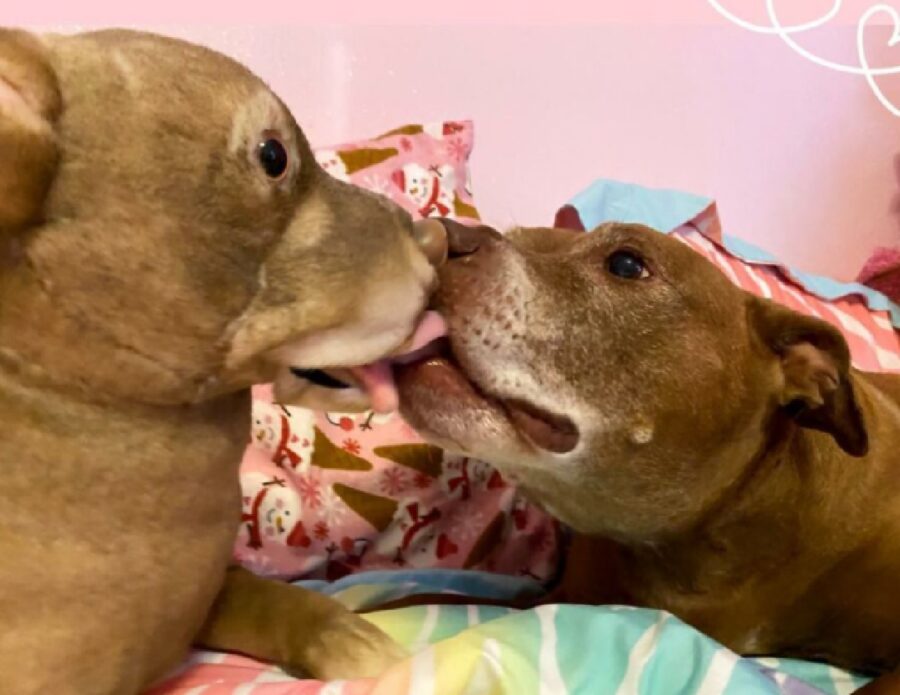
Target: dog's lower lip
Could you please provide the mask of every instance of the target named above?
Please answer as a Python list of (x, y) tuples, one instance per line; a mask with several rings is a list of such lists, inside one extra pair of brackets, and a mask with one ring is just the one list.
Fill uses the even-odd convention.
[(407, 353), (392, 360), (395, 366), (400, 366), (422, 361), (432, 358), (445, 356), (449, 351), (447, 338), (443, 337), (429, 343), (415, 351)]

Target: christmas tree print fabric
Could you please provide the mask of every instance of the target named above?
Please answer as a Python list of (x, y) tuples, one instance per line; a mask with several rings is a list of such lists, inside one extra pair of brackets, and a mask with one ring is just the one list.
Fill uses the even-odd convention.
[(406, 125), (387, 132), (373, 139), (318, 149), (314, 153), (319, 164), (334, 177), (386, 196), (416, 217), (446, 217), (476, 221), (479, 217), (472, 197), (469, 161), (473, 145), (473, 124), (469, 121), (447, 121), (421, 125)]
[(360, 570), (428, 568), (433, 567), (483, 570), (546, 579), (556, 570), (557, 530), (552, 520), (531, 505), (491, 467), (480, 461), (450, 454), (421, 441), (399, 415), (347, 414), (310, 411), (272, 403), (265, 387), (254, 392), (252, 439), (242, 465), (243, 508), (241, 528), (235, 550), (237, 560), (259, 574), (281, 577), (312, 577), (333, 581)]

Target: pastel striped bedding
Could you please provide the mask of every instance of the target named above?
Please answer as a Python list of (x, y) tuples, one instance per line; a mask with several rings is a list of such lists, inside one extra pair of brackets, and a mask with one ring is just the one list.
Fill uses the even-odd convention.
[(850, 294), (828, 301), (806, 291), (802, 286), (790, 281), (786, 271), (779, 266), (748, 263), (726, 252), (692, 226), (678, 229), (673, 235), (715, 263), (734, 283), (751, 292), (772, 299), (797, 311), (824, 319), (842, 331), (850, 347), (853, 363), (858, 369), (880, 372), (900, 372), (900, 333), (894, 329), (889, 311), (870, 310), (862, 296)]
[[(686, 695), (846, 695), (867, 681), (825, 665), (774, 659), (742, 659), (669, 614), (656, 611), (629, 608), (551, 605), (525, 611), (479, 606), (422, 606), (372, 614), (368, 617), (412, 651), (412, 656), (376, 679), (323, 683), (311, 680), (294, 680), (276, 668), (237, 656), (197, 651), (183, 670), (149, 695)], [(407, 573), (369, 572), (347, 577), (331, 585), (312, 584), (354, 608), (377, 604), (386, 598), (441, 588), (457, 593), (503, 597), (522, 589), (521, 579), (462, 570), (419, 570)]]
[[(276, 668), (234, 655), (198, 652), (177, 672), (150, 695), (499, 695), (742, 695), (746, 693), (797, 695), (847, 695), (865, 683), (864, 678), (824, 665), (790, 660), (741, 658), (665, 612), (617, 607), (548, 606), (526, 611), (470, 606), (424, 606), (370, 614), (369, 618), (410, 649), (411, 657), (376, 679), (327, 683), (293, 679)], [(753, 246), (724, 235), (712, 200), (672, 191), (658, 191), (612, 181), (599, 181), (571, 201), (588, 229), (610, 219), (642, 222), (666, 231), (711, 260), (738, 286), (830, 322), (843, 332), (850, 346), (854, 365), (865, 370), (900, 372), (900, 307), (868, 288), (798, 273), (782, 266)], [(410, 572), (364, 572), (333, 583), (297, 582), (332, 595), (354, 609), (415, 593), (440, 591), (497, 598), (510, 597), (524, 590), (540, 591), (540, 586), (526, 578), (453, 570), (418, 570)]]

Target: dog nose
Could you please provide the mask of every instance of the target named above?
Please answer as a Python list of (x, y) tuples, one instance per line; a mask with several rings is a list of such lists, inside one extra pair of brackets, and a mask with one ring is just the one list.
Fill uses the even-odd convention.
[(473, 254), (481, 248), (491, 245), (503, 237), (494, 229), (485, 225), (471, 226), (462, 224), (454, 220), (443, 218), (433, 218), (439, 220), (446, 230), (448, 251), (448, 258), (459, 258)]
[(438, 219), (427, 218), (414, 222), (413, 227), (413, 237), (431, 264), (436, 267), (441, 266), (447, 260), (448, 252), (448, 234), (444, 226)]

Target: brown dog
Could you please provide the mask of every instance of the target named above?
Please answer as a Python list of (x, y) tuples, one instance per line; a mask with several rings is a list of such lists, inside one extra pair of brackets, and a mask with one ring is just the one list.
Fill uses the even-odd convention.
[[(286, 369), (364, 365), (398, 348), (417, 328), (436, 276), (421, 247), (437, 262), (444, 256), (443, 232), (418, 237), (409, 216), (387, 201), (331, 179), (316, 164), (306, 139), (286, 108), (262, 82), (228, 58), (186, 43), (130, 32), (39, 38), (13, 30), (0, 33), (0, 453), (0, 687), (6, 694), (135, 694), (180, 662), (192, 641), (275, 661), (323, 677), (372, 676), (403, 654), (386, 635), (328, 598), (233, 570), (226, 572), (241, 510), (237, 470), (248, 435), (249, 385), (274, 379), (298, 396)], [(346, 389), (336, 402), (343, 408), (366, 405), (364, 388)], [(376, 383), (358, 368), (361, 388)]]
[(399, 377), (402, 411), (413, 426), (438, 445), (493, 462), (546, 509), (578, 532), (559, 591), (547, 599), (580, 602), (627, 602), (669, 610), (739, 653), (826, 660), (842, 667), (876, 673), (896, 668), (900, 659), (900, 376), (861, 373), (850, 367), (847, 343), (832, 326), (753, 296), (732, 285), (712, 264), (678, 241), (637, 225), (611, 223), (590, 234), (546, 229), (519, 229), (504, 238), (489, 228), (468, 229), (450, 222), (450, 261), (442, 270), (436, 305), (448, 320), (450, 352), (403, 367)]

